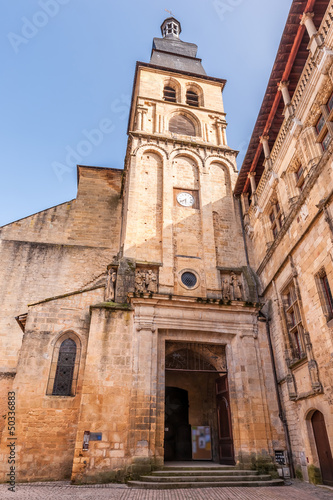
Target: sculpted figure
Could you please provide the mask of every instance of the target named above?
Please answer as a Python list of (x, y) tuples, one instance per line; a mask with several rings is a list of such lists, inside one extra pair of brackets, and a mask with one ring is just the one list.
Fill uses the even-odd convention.
[(242, 289), (241, 291), (242, 286), (241, 282), (238, 278), (234, 273), (231, 273), (231, 283), (233, 290), (233, 296), (234, 300), (242, 300)]
[(148, 270), (147, 274), (146, 272), (146, 277), (145, 281), (147, 289), (147, 291), (152, 292), (156, 292), (157, 290), (157, 277), (155, 273), (151, 270)]
[(135, 282), (135, 290), (136, 292), (141, 293), (145, 291), (145, 273), (143, 273), (140, 271), (136, 271)]
[(224, 279), (222, 285), (222, 296), (223, 300), (227, 300), (228, 301), (231, 299), (230, 294), (230, 286), (229, 281), (228, 279)]
[(107, 302), (114, 301), (115, 297), (115, 286), (117, 275), (116, 271), (113, 269), (109, 269), (108, 272), (107, 278), (107, 282), (105, 296), (105, 301)]

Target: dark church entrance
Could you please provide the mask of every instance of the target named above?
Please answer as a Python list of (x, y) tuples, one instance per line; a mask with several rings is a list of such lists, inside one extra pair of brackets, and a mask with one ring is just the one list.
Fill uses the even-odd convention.
[(192, 460), (191, 437), (191, 427), (189, 424), (189, 414), (188, 391), (175, 387), (165, 387), (165, 432), (164, 457), (166, 461), (179, 460)]
[(165, 418), (164, 457), (165, 461), (209, 460), (225, 464), (234, 464), (233, 446), (228, 386), (225, 363), (224, 346), (211, 346), (204, 344), (167, 342), (166, 347), (165, 382)]

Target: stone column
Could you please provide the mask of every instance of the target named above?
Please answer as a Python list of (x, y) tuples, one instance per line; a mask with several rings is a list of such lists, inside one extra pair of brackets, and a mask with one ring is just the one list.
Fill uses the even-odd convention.
[(318, 32), (315, 26), (313, 21), (314, 13), (306, 12), (308, 13), (303, 13), (300, 24), (305, 26), (307, 30), (310, 40), (310, 41), (307, 48), (309, 49), (313, 57), (315, 55), (317, 51), (323, 44), (323, 40), (321, 36)]
[(307, 30), (310, 40), (311, 38), (311, 37), (317, 34), (317, 30), (315, 26), (313, 21), (314, 13), (306, 12), (308, 13), (303, 13), (300, 24), (305, 26)]
[(217, 141), (218, 145), (223, 145), (222, 127), (222, 125), (220, 121), (216, 120), (216, 124), (217, 136)]
[(225, 124), (222, 128), (223, 142), (224, 145), (227, 145), (227, 139), (226, 130), (226, 126)]
[(281, 81), (278, 86), (278, 90), (281, 91), (285, 106), (289, 105), (291, 102), (289, 91), (288, 89), (289, 81)]
[(260, 137), (260, 142), (262, 143), (264, 152), (265, 160), (264, 164), (267, 171), (273, 170), (272, 169), (272, 161), (270, 157), (270, 149), (268, 141), (269, 141), (269, 137), (268, 135), (264, 135)]
[(293, 117), (294, 115), (294, 111), (293, 107), (291, 103), (291, 100), (288, 88), (289, 84), (289, 81), (281, 81), (278, 86), (278, 90), (282, 93), (283, 100), (285, 105), (284, 114), (287, 119)]
[(249, 172), (248, 174), (248, 178), (250, 179), (252, 195), (252, 204), (255, 205), (257, 204), (256, 185), (255, 177), (256, 173), (257, 172)]
[(143, 120), (143, 110), (140, 108), (138, 108), (137, 111), (137, 130), (141, 131), (142, 130)]
[(268, 140), (269, 140), (269, 136), (268, 135), (264, 135), (260, 137), (260, 142), (262, 143), (264, 152), (265, 159), (270, 158), (270, 150)]
[(145, 116), (148, 110), (145, 108), (141, 106), (138, 106), (137, 111), (137, 130), (142, 131), (145, 129)]

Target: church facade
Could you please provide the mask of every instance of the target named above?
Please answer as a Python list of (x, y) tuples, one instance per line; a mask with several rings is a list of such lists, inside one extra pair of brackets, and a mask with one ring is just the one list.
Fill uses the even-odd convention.
[[(330, 386), (332, 342), (329, 311), (331, 260), (327, 245), (332, 243), (329, 203), (330, 178), (329, 143), (323, 154), (322, 142), (313, 147), (310, 142), (315, 125), (305, 126), (282, 82), (279, 92), (287, 102), (281, 127), (287, 127), (281, 141), (265, 126), (259, 143), (255, 132), (239, 176), (236, 164), (237, 152), (227, 144), (223, 91), (226, 81), (206, 75), (194, 44), (180, 41), (181, 24), (171, 16), (161, 26), (162, 38), (155, 38), (150, 62), (136, 65), (128, 129), (128, 143), (124, 170), (78, 166), (78, 198), (1, 228), (1, 288), (3, 300), (1, 315), (1, 415), (15, 406), (15, 423), (10, 415), (1, 422), (0, 469), (5, 481), (8, 473), (8, 439), (15, 438), (18, 481), (72, 479), (75, 483), (117, 480), (147, 472), (171, 460), (209, 459), (222, 464), (236, 464), (239, 468), (281, 465), (295, 467), (307, 480), (308, 464), (325, 475), (314, 433), (323, 426), (313, 422), (323, 415), (331, 442)], [(298, 256), (291, 253), (304, 231), (303, 253), (313, 230), (319, 235), (323, 227), (322, 253), (305, 266), (308, 273), (314, 271), (327, 320), (320, 319), (319, 307), (307, 305), (306, 283)], [(330, 39), (315, 30), (306, 60), (330, 100)], [(318, 172), (319, 149), (328, 173), (315, 177), (322, 182), (307, 204), (309, 228), (296, 220), (314, 184), (307, 172)], [(288, 201), (280, 164), (295, 175), (295, 163), (303, 165), (304, 190), (295, 184), (292, 202)], [(271, 241), (264, 240), (266, 219), (272, 220), (270, 208), (274, 207)], [(331, 10), (322, 8), (316, 15), (325, 26)], [(311, 14), (305, 14), (301, 35), (305, 39)], [(294, 1), (288, 20), (296, 25), (294, 8), (303, 6)], [(295, 417), (302, 418), (302, 437), (297, 436)], [(322, 133), (330, 131), (329, 117), (321, 107), (325, 122)], [(254, 172), (254, 157), (266, 166)], [(274, 153), (278, 145), (282, 162), (276, 163)], [(320, 213), (311, 218), (317, 200)], [(300, 319), (291, 327), (290, 314)], [(293, 215), (287, 216), (285, 202)]]

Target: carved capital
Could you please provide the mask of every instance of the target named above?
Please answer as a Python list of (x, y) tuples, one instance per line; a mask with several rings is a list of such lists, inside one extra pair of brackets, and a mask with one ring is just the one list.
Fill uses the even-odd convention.
[(288, 88), (290, 82), (288, 81), (281, 81), (278, 85), (278, 90), (281, 91), (283, 90), (281, 89)]
[(302, 13), (304, 14), (300, 16), (300, 23), (301, 25), (305, 25), (305, 24), (308, 20), (312, 20), (314, 16), (314, 13), (312, 12), (308, 12), (306, 13)]

